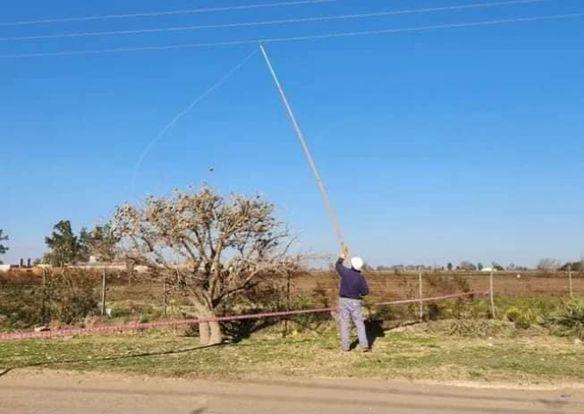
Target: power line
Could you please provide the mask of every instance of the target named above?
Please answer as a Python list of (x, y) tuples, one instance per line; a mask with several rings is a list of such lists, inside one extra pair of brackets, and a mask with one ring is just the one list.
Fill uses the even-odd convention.
[(180, 26), (161, 28), (109, 31), (72, 33), (10, 37), (0, 38), (0, 41), (13, 41), (36, 40), (66, 38), (74, 38), (98, 36), (130, 35), (154, 33), (169, 32), (192, 31), (206, 29), (231, 28), (300, 23), (330, 21), (337, 20), (342, 20), (399, 15), (461, 10), (501, 6), (539, 3), (552, 0), (510, 0), (512, 1), (491, 2), (452, 6), (400, 10), (353, 14), (298, 18), (221, 24), (185, 26)]
[(317, 35), (309, 35), (286, 37), (262, 38), (216, 42), (198, 43), (177, 44), (162, 46), (135, 47), (86, 50), (80, 50), (52, 52), (29, 53), (6, 55), (0, 55), (0, 58), (24, 58), (58, 56), (91, 55), (146, 51), (176, 50), (180, 49), (210, 47), (223, 47), (249, 44), (287, 42), (326, 39), (360, 36), (379, 34), (389, 34), (411, 32), (420, 32), (434, 30), (484, 26), (504, 24), (555, 20), (584, 17), (584, 12), (575, 13), (505, 19), (492, 20), (473, 22), (421, 26), (393, 29), (367, 30), (361, 31), (329, 33)]
[(192, 9), (178, 10), (162, 12), (141, 12), (125, 14), (115, 14), (95, 16), (65, 18), (43, 19), (6, 22), (0, 22), (0, 26), (12, 26), (59, 23), (101, 20), (145, 17), (154, 17), (178, 15), (228, 11), (244, 10), (265, 8), (282, 7), (300, 5), (336, 2), (337, 0), (298, 0), (296, 1), (243, 5), (237, 6), (213, 7)]

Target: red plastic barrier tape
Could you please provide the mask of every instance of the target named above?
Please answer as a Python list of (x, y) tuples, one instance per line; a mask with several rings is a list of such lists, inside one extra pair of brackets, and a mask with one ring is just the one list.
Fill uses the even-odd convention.
[[(283, 317), (307, 314), (324, 313), (336, 311), (336, 307), (300, 310), (258, 313), (254, 314), (226, 316), (210, 318), (184, 319), (161, 321), (146, 323), (135, 322), (122, 324), (110, 325), (104, 325), (87, 328), (68, 328), (50, 331), (33, 332), (35, 331), (7, 333), (0, 334), (0, 341), (5, 341), (29, 339), (47, 339), (55, 337), (61, 337), (95, 333), (106, 333), (132, 331), (155, 328), (190, 325), (207, 322), (217, 322), (243, 320), (260, 319), (275, 317)], [(376, 303), (375, 306), (380, 306), (430, 302), (476, 295), (485, 295), (490, 292), (469, 292), (418, 299), (410, 299)]]

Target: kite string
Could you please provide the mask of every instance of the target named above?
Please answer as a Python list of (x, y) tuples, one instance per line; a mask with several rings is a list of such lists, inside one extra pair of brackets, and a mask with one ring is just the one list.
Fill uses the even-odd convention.
[(213, 84), (201, 94), (195, 98), (192, 102), (177, 114), (171, 121), (167, 123), (153, 139), (145, 146), (134, 167), (133, 172), (131, 186), (131, 193), (134, 194), (137, 177), (139, 171), (145, 159), (152, 149), (176, 123), (191, 111), (196, 106), (213, 92), (222, 86), (242, 67), (255, 55), (256, 55), (258, 51), (255, 47), (252, 52), (247, 55)]

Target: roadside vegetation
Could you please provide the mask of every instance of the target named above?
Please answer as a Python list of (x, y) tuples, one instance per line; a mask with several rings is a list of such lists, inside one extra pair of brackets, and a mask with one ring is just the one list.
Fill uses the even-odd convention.
[[(35, 367), (59, 369), (118, 371), (143, 374), (216, 378), (276, 377), (280, 376), (398, 378), (450, 381), (475, 381), (529, 383), (581, 382), (584, 378), (584, 353), (583, 336), (584, 297), (571, 301), (554, 298), (517, 298), (501, 297), (496, 301), (501, 317), (488, 320), (489, 306), (486, 300), (476, 299), (472, 301), (449, 300), (435, 305), (433, 320), (416, 321), (415, 310), (403, 305), (369, 310), (368, 333), (373, 344), (373, 353), (341, 352), (335, 323), (329, 316), (298, 316), (286, 322), (273, 320), (222, 325), (227, 339), (224, 343), (211, 346), (200, 346), (194, 336), (198, 335), (196, 327), (145, 331), (104, 336), (81, 336), (41, 341), (21, 341), (0, 343), (0, 369)], [(314, 306), (315, 297), (307, 297), (301, 306)], [(128, 317), (120, 308), (117, 322)], [(153, 307), (151, 311), (155, 313), (161, 311)]]
[(0, 343), (0, 367), (5, 369), (36, 366), (56, 369), (118, 371), (143, 374), (231, 379), (290, 376), (313, 377), (361, 377), (387, 379), (399, 378), (450, 381), (463, 381), (467, 380), (518, 383), (542, 383), (581, 382), (584, 378), (584, 352), (581, 344), (576, 344), (573, 339), (551, 336), (534, 329), (518, 330), (512, 323), (497, 321), (487, 331), (473, 329), (471, 335), (452, 334), (452, 321), (439, 321), (385, 332), (375, 340), (373, 353), (363, 354), (355, 351), (347, 353), (340, 352), (335, 328), (329, 326), (317, 332), (305, 329), (293, 330), (283, 339), (280, 330), (269, 329), (239, 342), (203, 348), (181, 331), (153, 331), (107, 336), (78, 337), (58, 340)]
[[(365, 302), (368, 333), (374, 350), (370, 355), (340, 352), (334, 313), (296, 315), (287, 320), (270, 319), (229, 322), (206, 322), (183, 329), (129, 333), (106, 336), (82, 336), (44, 341), (0, 342), (0, 368), (9, 369), (36, 366), (55, 368), (117, 370), (155, 374), (234, 377), (295, 375), (312, 376), (356, 376), (386, 378), (402, 377), (442, 380), (474, 380), (524, 382), (565, 380), (578, 382), (584, 378), (584, 297), (567, 298), (582, 290), (582, 267), (574, 274), (577, 263), (570, 264), (567, 274), (558, 272), (559, 262), (549, 259), (541, 262), (539, 273), (546, 276), (512, 274), (496, 278), (495, 312), (482, 295), (421, 305), (376, 306), (376, 302), (408, 298), (428, 297), (458, 292), (486, 292), (490, 281), (482, 274), (471, 278), (463, 272), (484, 267), (468, 263), (458, 271), (429, 270), (420, 275), (399, 271), (368, 275), (372, 294)], [(68, 220), (59, 222), (46, 242), (49, 249), (44, 261), (56, 265), (37, 274), (27, 268), (26, 279), (0, 274), (0, 332), (33, 329), (51, 330), (66, 326), (91, 327), (96, 325), (154, 321), (162, 319), (211, 318), (218, 316), (333, 307), (336, 303), (338, 279), (329, 271), (304, 271), (299, 258), (288, 255), (291, 238), (285, 226), (276, 219), (273, 205), (259, 197), (222, 196), (206, 186), (198, 191), (178, 192), (171, 198), (150, 198), (141, 206), (121, 205), (109, 223), (75, 234)], [(106, 263), (124, 263), (126, 269), (108, 273), (75, 266), (91, 257)], [(134, 271), (137, 264), (146, 271)], [(6, 240), (0, 230), (0, 243)], [(0, 255), (6, 249), (0, 244)]]

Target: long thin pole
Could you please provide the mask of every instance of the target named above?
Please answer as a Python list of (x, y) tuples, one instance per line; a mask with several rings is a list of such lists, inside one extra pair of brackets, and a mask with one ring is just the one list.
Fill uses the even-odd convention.
[(166, 276), (163, 280), (163, 315), (166, 316), (167, 316), (167, 280)]
[(420, 320), (423, 320), (424, 313), (423, 312), (423, 303), (422, 301), (423, 297), (422, 278), (422, 272), (420, 271), (418, 275), (419, 291), (419, 297), (420, 301), (419, 306), (419, 316)]
[(260, 43), (260, 49), (278, 90), (283, 103), (291, 121), (310, 168), (315, 177), (319, 189), (322, 196), (326, 211), (332, 224), (337, 239), (340, 245), (345, 244), (343, 235), (336, 211), (331, 201), (325, 186), (315, 162), (312, 156), (303, 133), (299, 125), (280, 82), (276, 74), (273, 66), (270, 60), (264, 45)]
[(570, 265), (568, 268), (569, 287), (569, 293), (570, 299), (573, 299), (573, 290), (572, 273), (572, 269)]
[(490, 302), (492, 318), (495, 318), (496, 314), (496, 312), (494, 300), (494, 283), (493, 278), (494, 280), (494, 274), (493, 270), (491, 270), (490, 275), (490, 287), (489, 291), (490, 297)]
[(101, 314), (103, 317), (106, 313), (106, 288), (107, 290), (106, 283), (106, 269), (104, 266), (102, 273), (102, 281), (101, 310)]

